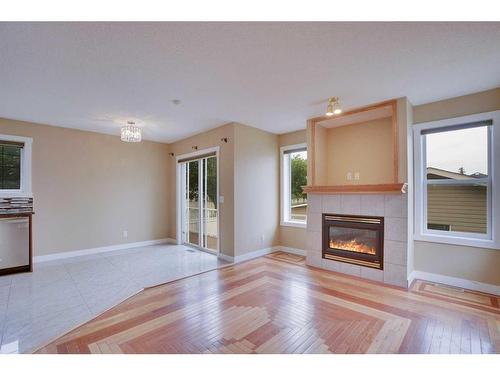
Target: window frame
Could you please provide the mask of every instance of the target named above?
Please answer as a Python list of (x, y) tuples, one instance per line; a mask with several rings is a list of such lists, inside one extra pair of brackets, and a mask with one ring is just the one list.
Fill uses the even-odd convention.
[[(500, 143), (499, 135), (500, 117), (500, 111), (489, 112), (417, 124), (413, 126), (414, 152), (415, 217), (414, 228), (414, 239), (423, 241), (495, 249), (500, 249), (500, 220), (496, 217), (500, 212), (500, 174), (498, 170), (500, 163), (494, 161), (499, 157)], [(487, 183), (487, 234), (479, 233), (435, 230), (427, 228), (427, 191), (428, 181), (439, 184), (463, 185), (465, 181), (427, 180), (426, 167), (426, 139), (422, 132), (429, 129), (437, 130), (482, 121), (493, 121), (488, 128), (488, 177), (479, 180)]]
[(21, 149), (20, 178), (20, 189), (0, 189), (0, 198), (15, 197), (27, 197), (31, 198), (33, 196), (32, 191), (32, 145), (33, 139), (28, 137), (0, 134), (0, 141), (9, 141), (23, 143), (24, 147)]
[(307, 228), (307, 214), (305, 221), (293, 220), (290, 217), (291, 208), (290, 203), (291, 186), (290, 155), (285, 153), (297, 149), (302, 149), (306, 148), (307, 152), (307, 143), (301, 143), (299, 144), (288, 145), (280, 147), (280, 194), (281, 200), (280, 221), (280, 225), (284, 226), (302, 228)]

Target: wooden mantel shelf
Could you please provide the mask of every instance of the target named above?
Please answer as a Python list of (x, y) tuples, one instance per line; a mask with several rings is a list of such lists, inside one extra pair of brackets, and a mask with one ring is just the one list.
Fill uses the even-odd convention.
[(303, 189), (305, 193), (314, 194), (357, 194), (355, 193), (364, 194), (399, 194), (403, 193), (403, 183), (393, 183), (391, 184), (379, 184), (357, 185), (344, 185), (322, 186), (305, 186)]

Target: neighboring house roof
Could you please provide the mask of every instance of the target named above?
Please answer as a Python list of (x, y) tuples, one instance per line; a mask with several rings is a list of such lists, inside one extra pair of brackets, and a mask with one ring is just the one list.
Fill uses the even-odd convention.
[(487, 176), (489, 175), (485, 174), (479, 172), (477, 172), (472, 174), (469, 176), (476, 178), (482, 178), (489, 177)]
[(470, 175), (462, 174), (459, 173), (432, 167), (427, 167), (427, 179), (443, 179), (468, 180), (480, 178), (487, 177), (487, 175), (477, 172)]

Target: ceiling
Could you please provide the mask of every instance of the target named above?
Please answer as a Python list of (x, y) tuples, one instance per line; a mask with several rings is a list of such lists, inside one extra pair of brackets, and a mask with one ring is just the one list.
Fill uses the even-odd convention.
[[(231, 121), (239, 122), (275, 133), (282, 133), (305, 128), (306, 118), (324, 114), (328, 96), (339, 96), (343, 107), (347, 109), (406, 95), (414, 105), (461, 95), (500, 86), (500, 23), (180, 23), (4, 23), (0, 24), (0, 117), (43, 123), (118, 135), (120, 126), (132, 119), (144, 127), (144, 139), (171, 142)], [(175, 98), (182, 101), (177, 105), (171, 103)]]

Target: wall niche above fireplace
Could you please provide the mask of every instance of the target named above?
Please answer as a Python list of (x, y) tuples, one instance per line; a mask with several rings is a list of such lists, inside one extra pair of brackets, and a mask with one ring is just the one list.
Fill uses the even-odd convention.
[(332, 260), (383, 270), (384, 217), (349, 215), (323, 214), (322, 237), (323, 237), (322, 258)]
[(399, 98), (359, 108), (348, 110), (337, 116), (321, 116), (309, 119), (307, 124), (308, 146), (308, 185), (303, 190), (308, 193), (326, 194), (337, 193), (401, 193), (401, 187), (407, 179), (405, 166), (406, 158), (406, 122), (407, 116), (405, 99)]

